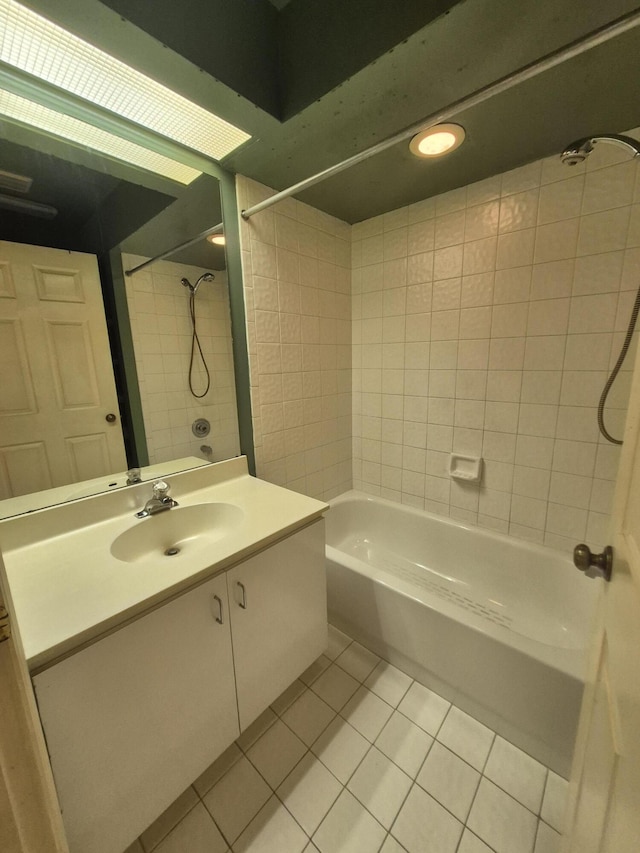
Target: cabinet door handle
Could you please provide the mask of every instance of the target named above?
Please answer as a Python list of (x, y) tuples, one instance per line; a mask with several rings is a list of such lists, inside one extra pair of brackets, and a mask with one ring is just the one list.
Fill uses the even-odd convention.
[(238, 581), (237, 585), (240, 589), (242, 593), (242, 599), (239, 603), (239, 606), (243, 609), (247, 609), (247, 603), (246, 590), (244, 584)]
[(216, 618), (216, 622), (220, 624), (224, 624), (223, 611), (223, 604), (221, 599), (218, 595), (214, 595), (213, 598), (217, 603), (218, 605), (219, 614)]

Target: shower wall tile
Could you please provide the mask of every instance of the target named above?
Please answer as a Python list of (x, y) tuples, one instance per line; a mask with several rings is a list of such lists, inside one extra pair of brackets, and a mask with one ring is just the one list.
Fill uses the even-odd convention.
[[(257, 471), (259, 477), (314, 497), (328, 499), (352, 487), (351, 226), (293, 199), (288, 200), (241, 223), (242, 255), (249, 349), (254, 437)], [(366, 413), (372, 410), (359, 444), (360, 466), (380, 482), (381, 438), (379, 406), (368, 406), (369, 398), (381, 399), (383, 319), (406, 316), (406, 260), (410, 250), (433, 245), (428, 234), (409, 233), (407, 208), (386, 217), (378, 217), (359, 228), (358, 265), (363, 249), (376, 258), (375, 272), (354, 282), (354, 308), (364, 327), (359, 328), (359, 341), (369, 342), (380, 351), (367, 353), (367, 369), (358, 379), (358, 406)], [(237, 189), (241, 210), (267, 197), (275, 192), (239, 175)], [(389, 289), (383, 301), (382, 286), (385, 273)]]
[[(210, 391), (201, 399), (194, 398), (189, 391), (188, 379), (191, 344), (191, 329), (187, 293), (180, 283), (182, 276), (193, 282), (207, 270), (193, 266), (160, 260), (146, 270), (125, 278), (125, 284), (150, 464), (191, 456), (218, 461), (236, 456), (240, 453), (227, 279), (226, 270), (216, 270), (214, 282), (204, 282), (198, 290), (197, 301), (198, 333), (211, 376)], [(211, 424), (210, 436), (196, 439), (190, 426), (198, 418), (207, 418)], [(198, 393), (205, 388), (206, 377), (198, 359), (194, 373), (194, 385)], [(128, 269), (147, 259), (138, 256), (122, 254), (123, 269)]]
[[(385, 497), (556, 548), (569, 549), (580, 539), (597, 548), (604, 545), (620, 450), (600, 437), (595, 420), (603, 381), (617, 358), (640, 279), (640, 164), (603, 145), (586, 162), (571, 169), (550, 158), (352, 226), (353, 459), (354, 487)], [(610, 395), (604, 420), (611, 434), (622, 435), (636, 345), (635, 336), (628, 359)], [(484, 456), (484, 474), (481, 486), (456, 483), (447, 476), (451, 451)]]

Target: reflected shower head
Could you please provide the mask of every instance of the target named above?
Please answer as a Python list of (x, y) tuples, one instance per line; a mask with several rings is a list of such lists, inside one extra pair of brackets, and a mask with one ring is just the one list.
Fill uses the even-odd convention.
[(189, 289), (192, 294), (195, 294), (198, 288), (202, 281), (212, 281), (216, 278), (213, 273), (207, 272), (199, 277), (194, 285), (191, 284), (188, 279), (183, 277), (181, 280), (181, 284)]
[(572, 143), (564, 150), (560, 156), (562, 162), (567, 165), (574, 166), (585, 161), (588, 155), (592, 152), (595, 145), (602, 142), (612, 143), (620, 146), (631, 152), (634, 157), (640, 156), (640, 142), (628, 136), (614, 134), (610, 134), (580, 139)]

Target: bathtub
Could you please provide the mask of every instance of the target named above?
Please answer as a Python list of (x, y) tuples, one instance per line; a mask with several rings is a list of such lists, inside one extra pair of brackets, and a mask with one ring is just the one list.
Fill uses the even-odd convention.
[(600, 584), (581, 576), (565, 554), (354, 491), (334, 499), (326, 518), (328, 603), (330, 621), (355, 639), (464, 710), (565, 778), (569, 773), (585, 676), (587, 648)]

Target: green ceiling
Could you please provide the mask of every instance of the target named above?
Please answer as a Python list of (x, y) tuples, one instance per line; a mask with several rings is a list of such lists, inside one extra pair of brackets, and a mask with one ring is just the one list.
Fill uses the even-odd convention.
[[(429, 0), (403, 0), (395, 5), (383, 0), (294, 0), (286, 5), (260, 0), (184, 0), (179, 6), (169, 0), (29, 0), (34, 8), (248, 131), (255, 138), (225, 160), (225, 166), (280, 190), (416, 123), (454, 101), (640, 6), (629, 0), (535, 0)], [(640, 27), (456, 118), (467, 130), (467, 142), (448, 158), (430, 163), (414, 160), (404, 143), (299, 196), (319, 208), (353, 222), (557, 152), (572, 139), (593, 133), (618, 132), (640, 125)]]

